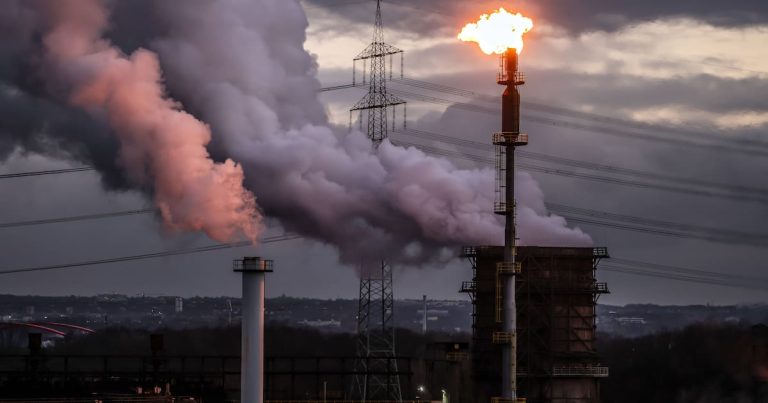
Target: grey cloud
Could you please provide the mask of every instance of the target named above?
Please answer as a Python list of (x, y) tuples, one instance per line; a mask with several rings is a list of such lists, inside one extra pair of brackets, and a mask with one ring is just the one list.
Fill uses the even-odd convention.
[[(600, 30), (611, 31), (633, 24), (665, 18), (688, 18), (697, 19), (718, 26), (732, 27), (768, 24), (768, 3), (761, 0), (737, 0), (725, 2), (716, 0), (643, 1), (587, 0), (544, 0), (533, 2), (504, 1), (500, 2), (447, 0), (424, 0), (417, 2), (402, 0), (384, 1), (385, 25), (392, 29), (426, 35), (443, 31), (449, 27), (457, 27), (483, 12), (502, 6), (510, 10), (518, 10), (573, 32), (580, 32)], [(372, 21), (373, 2), (343, 6), (324, 0), (307, 0), (312, 6), (323, 7), (347, 19), (358, 22)]]
[[(705, 74), (678, 78), (656, 79), (615, 74), (595, 75), (575, 74), (559, 71), (530, 71), (531, 80), (539, 80), (553, 86), (561, 84), (566, 86), (566, 81), (572, 82), (572, 90), (585, 100), (601, 107), (609, 107), (621, 101), (622, 108), (628, 108), (673, 105), (688, 105), (696, 109), (719, 113), (746, 111), (768, 111), (768, 100), (763, 94), (768, 93), (768, 80), (754, 77), (739, 79), (731, 79)], [(595, 88), (610, 87), (613, 91), (594, 91)]]

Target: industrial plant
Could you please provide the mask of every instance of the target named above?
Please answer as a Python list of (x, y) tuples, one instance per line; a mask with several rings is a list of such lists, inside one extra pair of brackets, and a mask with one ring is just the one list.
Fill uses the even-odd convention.
[[(265, 302), (267, 274), (273, 272), (273, 261), (251, 256), (234, 261), (234, 271), (242, 275), (241, 332), (241, 354), (235, 357), (201, 357), (197, 364), (195, 358), (165, 356), (162, 335), (152, 335), (152, 356), (140, 359), (140, 367), (105, 356), (98, 370), (85, 371), (68, 368), (83, 357), (55, 357), (42, 354), (40, 333), (29, 333), (29, 356), (23, 357), (24, 369), (5, 373), (1, 387), (12, 390), (11, 379), (27, 385), (45, 384), (54, 390), (66, 390), (68, 382), (103, 385), (106, 389), (135, 382), (140, 397), (147, 382), (157, 384), (148, 399), (172, 399), (171, 389), (192, 395), (211, 389), (225, 391), (234, 387), (234, 379), (239, 378), (239, 401), (253, 403), (298, 400), (297, 390), (308, 387), (296, 378), (314, 376), (313, 393), (303, 395), (306, 401), (328, 401), (328, 389), (334, 392), (331, 400), (390, 402), (417, 400), (428, 397), (425, 386), (414, 387), (415, 367), (430, 368), (426, 373), (440, 377), (445, 385), (439, 396), (431, 390), (429, 400), (505, 403), (596, 403), (600, 401), (600, 379), (608, 376), (608, 368), (602, 366), (595, 347), (596, 303), (599, 295), (609, 292), (605, 283), (596, 281), (595, 272), (600, 260), (609, 256), (605, 248), (517, 246), (515, 187), (515, 149), (529, 143), (529, 136), (521, 132), (519, 87), (526, 82), (518, 66), (523, 34), (532, 28), (531, 20), (500, 9), (494, 17), (483, 16), (478, 24), (488, 24), (496, 17), (512, 18), (511, 25), (498, 27), (489, 39), (478, 25), (467, 26), (458, 38), (478, 42), (485, 52), (488, 40), (498, 42), (490, 53), (499, 54), (501, 62), (497, 82), (505, 88), (501, 99), (501, 130), (490, 137), (496, 148), (496, 200), (493, 211), (504, 218), (504, 245), (465, 246), (460, 254), (471, 263), (472, 279), (461, 284), (460, 292), (468, 294), (472, 302), (472, 341), (447, 340), (423, 351), (424, 356), (415, 362), (398, 355), (396, 348), (395, 307), (392, 265), (384, 255), (361, 264), (355, 351), (354, 358), (316, 358), (312, 369), (303, 368), (302, 357), (274, 358), (265, 349)], [(373, 40), (354, 60), (353, 85), (367, 86), (369, 92), (350, 109), (350, 128), (354, 118), (376, 148), (397, 128), (397, 108), (402, 110), (403, 127), (406, 121), (405, 101), (387, 91), (387, 82), (393, 78), (393, 56), (400, 58), (400, 79), (404, 77), (403, 51), (384, 42), (381, 2), (377, 0)], [(427, 335), (427, 300), (424, 296), (423, 333)], [(363, 63), (362, 84), (357, 83), (357, 63)], [(175, 312), (183, 311), (182, 300), (177, 298), (174, 305)], [(449, 365), (441, 372), (434, 368), (438, 361)], [(277, 370), (282, 360), (290, 366)]]
[[(527, 126), (529, 122), (611, 136), (604, 149), (617, 151), (616, 141), (640, 141), (708, 153), (747, 154), (768, 157), (768, 146), (757, 139), (755, 127), (768, 127), (768, 115), (736, 108), (739, 115), (706, 117), (707, 111), (655, 100), (644, 109), (629, 101), (622, 111), (632, 119), (594, 113), (590, 106), (529, 99), (522, 87), (549, 79), (553, 88), (597, 76), (657, 98), (682, 88), (727, 88), (703, 80), (725, 65), (707, 49), (703, 72), (686, 78), (675, 74), (673, 57), (649, 68), (646, 60), (618, 61), (617, 43), (652, 53), (663, 37), (681, 55), (697, 47), (658, 30), (719, 30), (722, 41), (739, 26), (739, 40), (753, 40), (746, 32), (762, 20), (749, 17), (746, 29), (736, 22), (744, 13), (703, 12), (690, 19), (676, 10), (658, 18), (655, 4), (635, 14), (602, 3), (594, 15), (523, 5), (515, 11), (467, 2), (440, 10), (412, 2), (357, 0), (328, 3), (318, 0), (213, 0), (185, 5), (99, 0), (12, 0), (0, 14), (0, 163), (14, 158), (31, 164), (61, 161), (81, 165), (0, 175), (7, 180), (87, 173), (111, 199), (145, 203), (141, 209), (0, 223), (36, 249), (13, 267), (0, 269), (0, 276), (52, 275), (37, 297), (16, 291), (0, 297), (0, 403), (47, 402), (438, 403), (768, 402), (768, 305), (747, 306), (631, 304), (644, 286), (622, 288), (620, 279), (603, 277), (603, 271), (644, 278), (765, 292), (768, 279), (739, 272), (741, 262), (726, 254), (730, 273), (622, 258), (621, 237), (583, 230), (581, 226), (764, 249), (768, 234), (603, 211), (597, 196), (580, 207), (553, 202), (530, 172), (559, 176), (558, 189), (568, 195), (575, 180), (768, 206), (768, 190), (741, 183), (719, 183), (703, 175), (692, 178), (530, 151), (529, 144), (573, 150)], [(103, 225), (92, 233), (121, 247), (163, 242), (165, 250), (57, 264), (32, 264), (45, 240), (25, 228), (86, 221), (92, 223), (122, 217), (149, 218), (146, 226), (126, 229)], [(323, 49), (330, 35), (370, 31), (370, 15), (345, 13), (347, 27), (309, 24), (305, 8), (326, 12), (360, 4), (374, 7), (372, 41), (352, 57), (351, 84), (347, 62), (338, 65), (339, 48)], [(457, 80), (486, 74), (482, 85), (499, 90), (492, 95), (416, 79), (406, 74), (405, 48), (423, 58), (407, 68)], [(68, 276), (76, 269), (152, 261), (171, 274)], [(411, 29), (398, 47), (386, 42), (383, 8), (390, 5), (418, 13), (419, 28), (398, 13), (391, 26)], [(730, 128), (733, 139), (656, 122), (692, 109), (705, 126)], [(80, 234), (69, 230), (56, 236), (66, 254), (82, 246), (100, 257), (100, 246), (79, 241)], [(734, 66), (728, 78), (745, 90), (768, 73)], [(230, 251), (213, 278), (201, 253)], [(110, 284), (89, 297), (62, 294), (81, 284)], [(610, 156), (664, 165), (678, 156)], [(553, 48), (561, 52), (570, 76), (550, 69)], [(184, 273), (166, 265), (169, 258), (188, 256)], [(470, 72), (450, 69), (456, 60), (474, 58)], [(322, 87), (318, 66), (328, 63), (323, 77), (346, 83)], [(457, 110), (485, 114), (488, 121), (467, 121)], [(668, 246), (657, 242), (635, 249), (649, 255)], [(205, 284), (208, 294), (185, 288), (190, 278)], [(540, 62), (527, 78), (522, 69), (528, 57)], [(438, 295), (438, 282), (450, 283), (450, 296)], [(603, 51), (608, 54), (600, 67), (588, 60)], [(419, 91), (439, 92), (466, 102), (426, 95)], [(362, 98), (342, 98), (349, 88), (361, 91)], [(292, 241), (298, 245), (271, 249), (262, 246)], [(349, 268), (342, 281), (326, 273)], [(451, 31), (451, 37), (430, 38), (429, 33)], [(759, 230), (759, 212), (746, 219)], [(685, 201), (686, 211), (708, 207)], [(52, 184), (33, 191), (55, 194)], [(66, 191), (80, 193), (78, 181)], [(627, 204), (623, 195), (609, 204)], [(421, 108), (430, 102), (446, 108)]]

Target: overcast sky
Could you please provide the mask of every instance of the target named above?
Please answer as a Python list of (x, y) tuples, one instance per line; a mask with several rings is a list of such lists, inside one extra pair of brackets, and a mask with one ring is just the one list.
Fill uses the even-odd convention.
[[(458, 42), (454, 37), (463, 24), (500, 5), (532, 15), (535, 25), (520, 59), (528, 79), (522, 90), (523, 100), (605, 116), (688, 130), (724, 145), (763, 139), (768, 122), (768, 7), (764, 1), (683, 1), (619, 2), (608, 0), (567, 1), (469, 2), (446, 0), (394, 0), (383, 3), (387, 42), (405, 50), (406, 76), (480, 93), (475, 100), (393, 83), (393, 89), (495, 108), (493, 96), (502, 90), (495, 83), (497, 58), (482, 54), (475, 45)], [(231, 270), (231, 260), (244, 255), (260, 255), (276, 260), (276, 271), (269, 276), (268, 294), (330, 298), (356, 298), (358, 280), (354, 268), (341, 265), (333, 247), (309, 240), (295, 240), (258, 247), (53, 271), (0, 276), (0, 293), (58, 295), (108, 293), (180, 295), (240, 295), (238, 278)], [(765, 188), (766, 154), (696, 146), (701, 140), (688, 135), (696, 145), (683, 145), (579, 129), (561, 124), (544, 124), (545, 119), (575, 120), (524, 106), (522, 127), (530, 136), (529, 151), (611, 166), (746, 187)], [(0, 270), (102, 259), (212, 244), (203, 234), (167, 234), (152, 214), (90, 221), (0, 229)], [(620, 214), (745, 232), (766, 233), (767, 203), (680, 193), (531, 172), (544, 192), (544, 201)], [(0, 223), (151, 207), (137, 191), (104, 191), (103, 178), (91, 171), (29, 178), (0, 179)], [(765, 268), (766, 248), (663, 236), (570, 222), (588, 233), (598, 246), (608, 246), (611, 256), (729, 274), (768, 278)], [(309, 22), (306, 47), (317, 59), (319, 80), (327, 87), (352, 82), (352, 58), (369, 43), (375, 6), (373, 1), (307, 0), (303, 3)], [(599, 280), (608, 282), (612, 293), (600, 300), (605, 303), (723, 304), (765, 302), (768, 292), (716, 286), (598, 271)], [(485, 143), (500, 123), (496, 115), (410, 99), (409, 127)], [(396, 298), (465, 298), (455, 291), (472, 274), (467, 263), (457, 259), (438, 266), (396, 268)], [(77, 164), (16, 149), (0, 164), (0, 174), (67, 167)], [(320, 95), (332, 122), (346, 126), (349, 108), (364, 92), (356, 88)], [(480, 155), (484, 152), (394, 135), (396, 139)], [(682, 138), (678, 132), (659, 130), (652, 134), (669, 139)], [(284, 232), (273, 222), (267, 236)], [(767, 150), (758, 144), (740, 149)], [(115, 23), (136, 23), (128, 17)]]

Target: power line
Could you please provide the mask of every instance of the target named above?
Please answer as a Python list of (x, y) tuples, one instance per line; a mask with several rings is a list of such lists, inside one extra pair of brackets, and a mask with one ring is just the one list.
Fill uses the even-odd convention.
[(101, 219), (117, 217), (141, 215), (155, 212), (155, 209), (141, 209), (135, 210), (120, 211), (107, 213), (73, 216), (57, 218), (23, 221), (0, 223), (0, 229), (5, 228), (14, 228), (28, 226), (50, 224)]
[(614, 264), (657, 270), (662, 270), (668, 272), (682, 273), (683, 274), (705, 276), (723, 279), (729, 279), (756, 280), (764, 282), (768, 282), (768, 279), (762, 278), (740, 276), (738, 275), (701, 270), (702, 269), (694, 269), (677, 266), (640, 261), (620, 258), (612, 258), (611, 261)]
[(328, 87), (324, 87), (319, 89), (318, 92), (326, 92), (339, 90), (357, 87), (361, 87), (363, 85), (361, 84), (348, 84), (344, 85), (341, 85)]
[(626, 273), (637, 275), (716, 285), (723, 286), (753, 289), (764, 290), (768, 290), (768, 278), (721, 273), (696, 269), (618, 258), (612, 258), (610, 263), (606, 264), (601, 264), (600, 269)]
[[(759, 156), (768, 156), (768, 149), (740, 148), (722, 140), (718, 142), (705, 142), (635, 131), (624, 130), (617, 128), (595, 126), (577, 122), (526, 114), (526, 121), (553, 126), (570, 128), (586, 132), (631, 139), (657, 142), (680, 146), (688, 146), (720, 152), (724, 151)], [(497, 107), (486, 107), (473, 103), (464, 103), (437, 97), (429, 96), (401, 90), (390, 90), (394, 94), (408, 99), (437, 104), (450, 105), (455, 108), (496, 116), (500, 113)]]
[[(709, 227), (704, 227), (637, 217), (575, 207), (553, 203), (545, 203), (548, 210), (560, 214), (570, 221), (638, 232), (682, 238), (700, 239), (709, 241), (749, 245), (765, 246), (768, 242), (768, 234), (758, 234), (741, 232)], [(39, 225), (94, 220), (155, 213), (156, 209), (140, 209), (96, 214), (74, 216), (36, 220), (0, 223), (0, 229)], [(587, 219), (580, 216), (609, 220), (610, 222)], [(629, 225), (626, 223), (643, 225), (641, 227)]]
[(679, 238), (697, 239), (716, 242), (752, 246), (764, 247), (768, 245), (768, 241), (764, 240), (760, 241), (747, 239), (736, 239), (714, 235), (696, 234), (664, 229), (640, 227), (626, 224), (616, 223), (587, 219), (566, 214), (560, 214), (570, 222), (601, 226), (611, 228), (651, 234), (656, 235), (669, 236)]
[(725, 229), (680, 223), (613, 213), (570, 206), (554, 203), (545, 203), (548, 210), (559, 213), (569, 214), (573, 214), (596, 218), (663, 228), (688, 232), (707, 234), (713, 237), (724, 238), (730, 238), (743, 241), (758, 240), (762, 243), (768, 242), (768, 234), (750, 233)]
[(317, 1), (314, 2), (318, 4), (313, 4), (309, 1), (302, 1), (302, 7), (306, 8), (327, 9), (367, 3), (371, 3), (373, 0), (354, 0), (350, 1), (346, 1), (333, 3), (328, 3)]
[[(615, 174), (633, 176), (678, 183), (685, 186), (696, 185), (710, 188), (714, 188), (736, 193), (740, 192), (768, 196), (768, 189), (711, 182), (695, 178), (685, 178), (645, 171), (589, 162), (535, 152), (521, 150), (517, 152), (522, 159), (536, 160)], [(432, 139), (441, 142), (480, 149), (486, 151), (494, 151), (494, 145), (473, 141), (411, 128), (399, 133), (415, 137)]]
[[(768, 204), (768, 198), (756, 196), (744, 195), (738, 195), (670, 185), (630, 180), (584, 173), (555, 168), (523, 163), (517, 163), (516, 167), (524, 169), (532, 172), (537, 172), (551, 175), (575, 178), (605, 183), (645, 189), (654, 189), (691, 195), (730, 199), (740, 201), (752, 201), (764, 204)], [(460, 158), (482, 163), (488, 165), (493, 165), (496, 161), (491, 158), (436, 148), (398, 140), (395, 144), (417, 147), (429, 153), (449, 157)]]
[[(541, 102), (533, 102), (528, 100), (522, 103), (528, 109), (538, 110), (542, 112), (602, 123), (618, 125), (657, 132), (662, 131), (668, 133), (673, 133), (698, 139), (704, 137), (714, 141), (734, 143), (752, 146), (768, 147), (768, 142), (751, 139), (724, 139), (716, 133), (696, 131), (683, 128), (666, 126), (637, 121), (606, 116), (553, 105)], [(405, 78), (396, 81), (411, 86), (431, 91), (447, 93), (453, 95), (473, 99), (473, 102), (484, 102), (496, 106), (495, 96), (483, 94), (468, 90), (416, 79)]]
[(673, 280), (691, 283), (696, 283), (735, 288), (756, 290), (763, 291), (768, 291), (768, 285), (763, 285), (747, 282), (740, 282), (709, 279), (705, 277), (698, 277), (649, 271), (640, 269), (615, 266), (608, 264), (602, 264), (599, 269), (610, 272), (616, 272), (628, 274), (636, 276), (640, 276)]
[[(104, 259), (62, 264), (21, 268), (14, 269), (0, 270), (0, 275), (41, 271), (56, 270), (100, 265), (165, 257), (191, 254), (214, 251), (250, 246), (254, 246), (251, 242), (247, 241), (240, 242), (206, 246), (194, 248), (169, 251), (148, 253), (139, 255), (135, 255)], [(265, 238), (259, 243), (266, 244), (303, 238), (301, 236), (293, 234), (284, 235)]]
[(5, 174), (0, 174), (0, 179), (6, 179), (27, 177), (36, 176), (48, 175), (55, 174), (62, 174), (80, 172), (88, 171), (92, 171), (96, 168), (86, 166), (85, 167), (81, 167), (61, 169), (49, 170), (34, 171), (24, 172)]
[[(701, 270), (677, 267), (623, 259), (613, 258), (614, 264), (601, 264), (599, 268), (601, 270), (624, 273), (628, 274), (721, 286), (762, 290), (768, 290), (768, 279), (756, 277), (739, 276)], [(63, 264), (0, 270), (0, 275), (67, 269), (158, 258), (200, 253), (251, 246), (250, 242), (243, 242), (205, 246), (201, 247), (128, 256)], [(286, 234), (263, 239), (260, 243), (265, 244), (294, 240), (304, 238), (295, 234)]]
[[(768, 284), (768, 279), (727, 274), (631, 260), (627, 259), (614, 258), (610, 261), (616, 264), (603, 264), (599, 267), (604, 270), (644, 276), (715, 285), (765, 290), (768, 286), (758, 284)], [(0, 275), (66, 269), (149, 259), (215, 251), (250, 246), (250, 242), (229, 243), (231, 244), (211, 245), (194, 248), (143, 254), (104, 259), (53, 265), (4, 270), (0, 271)], [(94, 219), (101, 217), (149, 213), (154, 210), (135, 210), (131, 211), (81, 216), (85, 219)], [(301, 239), (301, 235), (289, 234), (266, 238), (260, 242), (264, 244)], [(53, 222), (73, 221), (77, 217), (67, 217), (67, 218), (47, 220)]]
[[(575, 118), (600, 123), (605, 123), (644, 130), (652, 130), (654, 133), (601, 126), (553, 118), (527, 113), (525, 119), (530, 122), (552, 126), (570, 128), (585, 132), (637, 140), (656, 142), (685, 147), (689, 146), (719, 152), (729, 152), (746, 154), (763, 157), (768, 156), (768, 143), (762, 141), (747, 139), (724, 139), (718, 135), (712, 134), (688, 131), (681, 129), (613, 118), (560, 107), (556, 107), (538, 103), (524, 102), (523, 106), (528, 109), (555, 116)], [(390, 92), (409, 99), (434, 104), (449, 105), (454, 108), (496, 116), (500, 113), (497, 105), (492, 106), (484, 106), (477, 104), (483, 100), (475, 97), (472, 103), (468, 103), (401, 90), (392, 89)], [(444, 88), (451, 88), (446, 86), (431, 88), (413, 84), (422, 81), (407, 79), (393, 81), (427, 90), (447, 92)], [(321, 88), (321, 92), (351, 88), (355, 85), (339, 85), (339, 86)], [(463, 96), (474, 96), (478, 94), (471, 91), (456, 89), (460, 92), (448, 92), (454, 95)], [(674, 138), (666, 135), (654, 134), (659, 132), (679, 134), (689, 138)], [(699, 141), (703, 138), (711, 141)]]

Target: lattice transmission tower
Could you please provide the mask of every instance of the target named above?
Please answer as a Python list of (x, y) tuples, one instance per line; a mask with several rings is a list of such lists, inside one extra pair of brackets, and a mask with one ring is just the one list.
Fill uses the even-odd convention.
[[(393, 78), (393, 63), (396, 55), (400, 57), (400, 78), (403, 78), (404, 62), (404, 51), (384, 42), (384, 36), (381, 9), (381, 1), (377, 0), (377, 6), (372, 43), (356, 56), (353, 61), (353, 85), (357, 85), (357, 63), (362, 61), (362, 85), (368, 85), (368, 93), (350, 109), (350, 127), (354, 112), (358, 112), (358, 121), (361, 131), (364, 130), (364, 121), (367, 121), (367, 135), (372, 140), (374, 147), (378, 147), (388, 136), (389, 129), (388, 118), (390, 111), (392, 115), (392, 130), (395, 130), (396, 114), (397, 106), (402, 104), (403, 114), (403, 126), (405, 126), (407, 117), (406, 101), (387, 92), (387, 80)], [(389, 61), (389, 69), (386, 68)]]
[[(359, 299), (357, 322), (357, 358), (355, 364), (356, 375), (353, 384), (350, 398), (361, 401), (376, 400), (402, 401), (402, 397), (395, 348), (394, 299), (392, 267), (385, 258), (376, 264), (365, 263), (361, 264)], [(375, 23), (372, 43), (353, 59), (353, 84), (357, 84), (356, 79), (357, 62), (363, 61), (363, 85), (368, 84), (368, 93), (350, 109), (350, 127), (354, 111), (359, 113), (360, 131), (364, 130), (364, 121), (367, 121), (367, 134), (373, 143), (373, 147), (378, 147), (388, 136), (390, 111), (393, 131), (395, 129), (396, 111), (398, 104), (403, 106), (403, 123), (405, 127), (405, 101), (387, 92), (387, 80), (393, 77), (392, 67), (395, 55), (400, 55), (400, 78), (403, 74), (403, 51), (384, 42), (384, 38), (381, 9), (381, 1), (377, 0)]]

